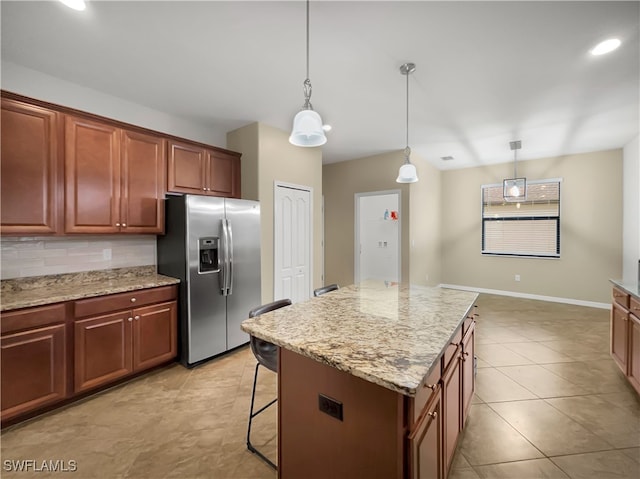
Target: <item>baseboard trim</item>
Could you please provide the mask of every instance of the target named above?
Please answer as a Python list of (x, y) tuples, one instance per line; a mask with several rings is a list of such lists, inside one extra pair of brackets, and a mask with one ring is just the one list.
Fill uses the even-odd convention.
[(611, 303), (605, 303), (558, 297), (539, 295), (533, 294), (499, 290), (448, 284), (439, 284), (440, 287), (474, 292), (498, 295), (537, 300), (561, 303), (603, 309), (611, 309)]

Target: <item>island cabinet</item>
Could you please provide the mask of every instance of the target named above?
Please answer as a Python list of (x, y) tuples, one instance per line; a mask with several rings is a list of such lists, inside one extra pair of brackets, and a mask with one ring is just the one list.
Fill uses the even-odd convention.
[(2, 423), (30, 411), (60, 402), (68, 396), (67, 385), (68, 363), (66, 355), (66, 305), (61, 303), (51, 305), (21, 309), (3, 313), (1, 319), (1, 389)]
[(240, 198), (240, 156), (231, 152), (209, 149), (196, 144), (170, 140), (168, 144), (168, 178), (167, 191), (172, 192), (236, 198)]
[(408, 449), (409, 459), (408, 463), (411, 473), (410, 477), (414, 479), (430, 479), (443, 477), (444, 471), (444, 455), (443, 406), (440, 367), (438, 363), (436, 368), (420, 386), (412, 403), (415, 421), (408, 434)]
[(467, 416), (474, 389), (473, 352), (476, 319), (470, 313), (464, 324), (460, 325), (444, 349), (442, 355), (416, 390), (414, 396), (407, 396), (281, 347), (279, 352), (278, 395), (279, 444), (278, 469), (279, 478), (354, 478), (441, 479), (449, 476), (452, 459)]
[(622, 289), (614, 287), (612, 293), (612, 304), (610, 320), (610, 352), (614, 361), (625, 375), (632, 386), (640, 395), (640, 297), (632, 295)]
[(164, 209), (163, 205), (166, 165), (166, 153), (165, 140), (160, 137), (122, 129), (109, 123), (68, 115), (65, 119), (65, 233), (164, 233)]
[(74, 392), (78, 393), (98, 387), (173, 359), (177, 354), (177, 324), (176, 291), (175, 285), (74, 301)]
[(56, 111), (19, 101), (2, 98), (1, 104), (0, 185), (0, 206), (1, 210), (0, 233), (4, 235), (11, 234), (34, 235), (59, 233), (61, 229), (61, 217), (58, 213), (58, 197), (62, 191), (62, 167), (60, 160), (58, 137), (59, 115)]

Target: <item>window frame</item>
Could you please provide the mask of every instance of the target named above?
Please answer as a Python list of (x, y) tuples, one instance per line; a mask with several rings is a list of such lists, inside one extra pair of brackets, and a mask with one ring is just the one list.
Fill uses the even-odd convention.
[[(550, 178), (548, 179), (527, 181), (527, 189), (529, 185), (546, 184), (558, 184), (558, 212), (557, 216), (522, 217), (522, 216), (509, 217), (487, 218), (484, 217), (484, 192), (485, 188), (499, 188), (502, 192), (502, 183), (482, 184), (480, 190), (481, 238), (481, 255), (486, 256), (515, 257), (526, 258), (549, 259), (560, 259), (561, 255), (561, 216), (562, 194), (563, 178)], [(501, 252), (485, 251), (485, 221), (517, 221), (525, 218), (535, 221), (539, 220), (543, 220), (547, 221), (552, 220), (556, 220), (556, 253), (552, 254)]]

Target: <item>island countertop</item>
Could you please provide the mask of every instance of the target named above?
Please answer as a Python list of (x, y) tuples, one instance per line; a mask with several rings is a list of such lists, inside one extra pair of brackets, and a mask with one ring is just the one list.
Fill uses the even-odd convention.
[(338, 289), (331, 293), (267, 313), (244, 321), (241, 327), (245, 332), (297, 353), (407, 396), (413, 397), (424, 378), (436, 365), (444, 350), (476, 301), (477, 293), (449, 289), (370, 281)]

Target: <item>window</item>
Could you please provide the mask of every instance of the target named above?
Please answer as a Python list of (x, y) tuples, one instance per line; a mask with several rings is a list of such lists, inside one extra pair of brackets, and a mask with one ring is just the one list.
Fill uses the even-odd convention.
[(502, 184), (482, 186), (482, 254), (540, 257), (560, 257), (560, 179), (527, 182), (527, 200), (518, 203), (506, 202), (503, 198)]

